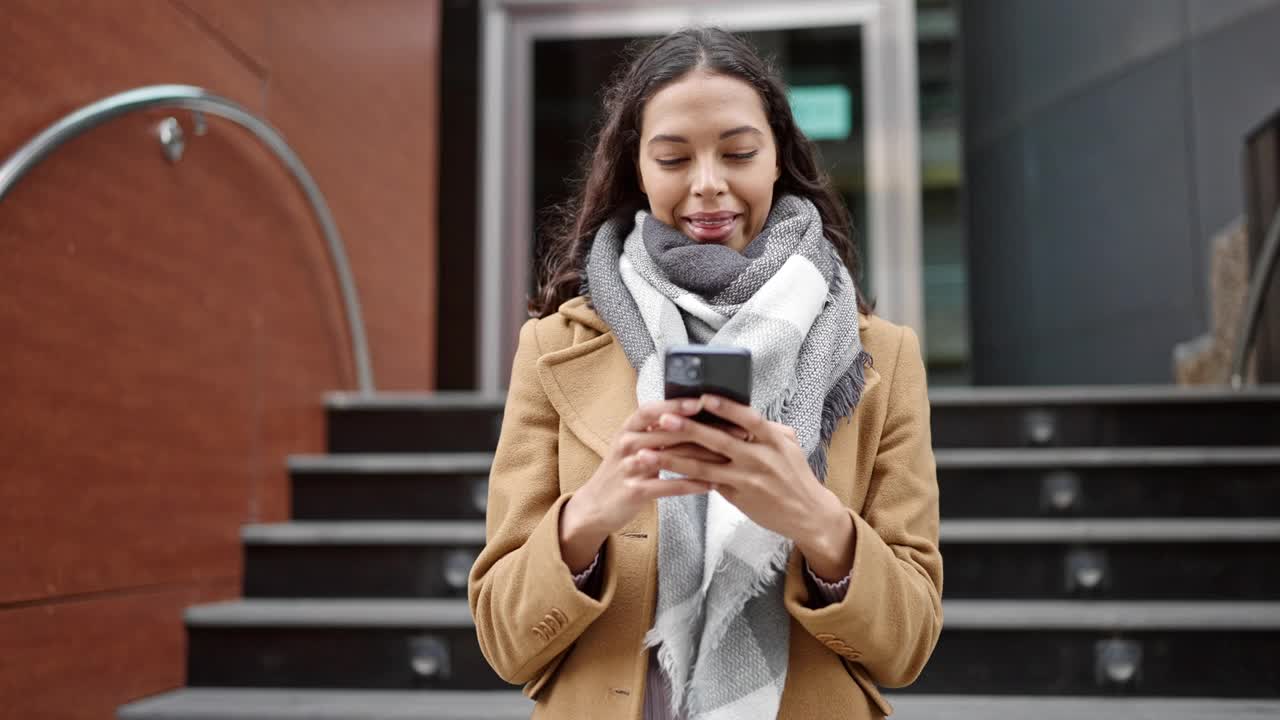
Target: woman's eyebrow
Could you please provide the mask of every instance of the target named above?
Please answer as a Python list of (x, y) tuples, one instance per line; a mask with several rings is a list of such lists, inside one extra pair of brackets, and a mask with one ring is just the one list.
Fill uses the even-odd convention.
[(721, 140), (737, 135), (745, 133), (754, 133), (758, 135), (763, 135), (762, 131), (750, 125), (744, 125), (722, 132), (719, 136)]
[[(762, 131), (750, 125), (745, 125), (727, 130), (721, 133), (719, 137), (722, 140), (737, 135), (747, 133), (753, 133), (759, 135), (763, 135)], [(683, 136), (666, 134), (660, 134), (654, 136), (649, 140), (649, 144), (664, 142), (683, 143), (687, 144), (689, 140)]]

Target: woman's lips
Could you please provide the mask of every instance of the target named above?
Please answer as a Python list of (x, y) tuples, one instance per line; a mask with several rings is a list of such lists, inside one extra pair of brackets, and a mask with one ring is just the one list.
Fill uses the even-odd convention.
[(729, 237), (735, 229), (739, 217), (738, 213), (721, 212), (719, 213), (700, 213), (689, 216), (683, 218), (689, 235), (699, 242), (721, 242)]

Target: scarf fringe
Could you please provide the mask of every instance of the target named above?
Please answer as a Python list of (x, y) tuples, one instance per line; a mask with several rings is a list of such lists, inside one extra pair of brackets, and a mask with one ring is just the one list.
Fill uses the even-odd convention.
[(670, 691), (668, 699), (672, 717), (677, 718), (684, 717), (688, 702), (693, 676), (693, 664), (696, 660), (697, 650), (694, 650), (689, 671), (686, 677), (676, 679), (676, 657), (671, 643), (666, 642), (659, 627), (655, 626), (646, 633), (644, 640), (644, 646), (654, 650), (663, 676), (668, 684)]
[(849, 368), (839, 379), (829, 392), (824, 402), (820, 427), (820, 442), (808, 459), (810, 467), (819, 481), (825, 484), (828, 468), (828, 455), (831, 439), (840, 420), (851, 417), (853, 410), (860, 400), (865, 386), (865, 368), (873, 367), (873, 359), (866, 351), (859, 351)]

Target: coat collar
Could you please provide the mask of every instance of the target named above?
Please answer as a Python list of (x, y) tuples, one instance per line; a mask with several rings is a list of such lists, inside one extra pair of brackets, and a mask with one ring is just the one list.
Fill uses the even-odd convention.
[[(626, 420), (637, 408), (635, 389), (637, 377), (624, 352), (607, 325), (582, 296), (561, 304), (558, 310), (561, 316), (598, 334), (542, 356), (537, 361), (539, 379), (546, 395), (567, 427), (585, 444), (601, 457), (605, 457), (613, 440)], [(872, 368), (867, 368), (864, 395), (879, 381), (879, 374)], [(859, 329), (864, 332), (870, 325), (867, 316), (859, 315)], [(580, 337), (575, 331), (575, 341)]]
[(604, 334), (610, 331), (609, 327), (583, 296), (579, 296), (571, 299), (562, 304), (558, 309), (559, 313), (566, 318)]
[(638, 408), (635, 393), (636, 375), (620, 345), (605, 323), (581, 296), (562, 305), (559, 309), (560, 315), (600, 334), (542, 356), (537, 363), (539, 378), (545, 393), (568, 428), (589, 447), (603, 458), (607, 455), (611, 442), (626, 420)]

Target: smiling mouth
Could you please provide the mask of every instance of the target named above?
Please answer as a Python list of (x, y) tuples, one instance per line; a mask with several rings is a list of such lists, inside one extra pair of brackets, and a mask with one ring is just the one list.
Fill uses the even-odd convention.
[(683, 218), (693, 239), (704, 242), (717, 242), (726, 239), (732, 232), (739, 217), (739, 213), (725, 212), (715, 213), (697, 213)]

